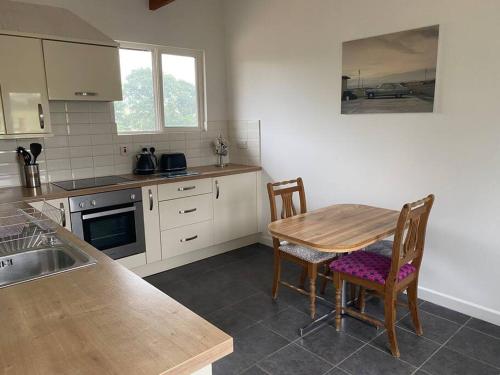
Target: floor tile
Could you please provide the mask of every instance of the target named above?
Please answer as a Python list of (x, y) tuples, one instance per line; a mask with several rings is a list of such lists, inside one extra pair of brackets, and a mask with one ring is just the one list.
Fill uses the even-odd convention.
[[(357, 338), (365, 342), (367, 342), (374, 338), (381, 333), (385, 329), (375, 327), (375, 326), (343, 314), (341, 322), (341, 331)], [(336, 320), (332, 319), (329, 324), (331, 327), (335, 328), (335, 321)]]
[(290, 307), (264, 320), (262, 324), (267, 327), (285, 337), (291, 340), (294, 340), (300, 337), (299, 329), (305, 326), (311, 322), (311, 318), (307, 315), (299, 311), (292, 307)]
[(491, 375), (499, 375), (499, 370), (492, 367), (448, 349), (442, 348), (421, 368), (429, 374), (436, 375)]
[(412, 374), (416, 369), (416, 368), (392, 356), (370, 346), (366, 346), (343, 362), (337, 366), (355, 375), (379, 375), (384, 374), (399, 375)]
[[(400, 359), (418, 367), (431, 355), (438, 349), (440, 345), (424, 338), (420, 337), (413, 333), (398, 328), (395, 330), (401, 356)], [(386, 333), (383, 333), (374, 340), (370, 344), (390, 354), (391, 354), (389, 341)]]
[[(384, 299), (374, 296), (369, 298), (366, 302), (365, 311), (367, 314), (371, 315), (380, 320), (383, 321), (385, 320)], [(408, 308), (397, 304), (396, 313), (396, 319), (399, 320), (405, 317), (409, 312)], [(406, 303), (406, 299), (402, 300)]]
[(248, 327), (256, 323), (256, 319), (252, 319), (230, 307), (225, 307), (206, 316), (207, 320), (225, 332), (230, 335), (234, 335), (239, 332)]
[(234, 305), (233, 308), (237, 311), (241, 312), (249, 317), (257, 320), (264, 319), (273, 315), (274, 315), (288, 307), (289, 306), (279, 299), (275, 301), (272, 298), (270, 294), (258, 293)]
[(425, 301), (420, 305), (420, 309), (432, 314), (436, 315), (441, 317), (452, 321), (459, 324), (463, 324), (470, 318), (469, 316), (453, 310)]
[(332, 365), (300, 347), (294, 344), (292, 344), (266, 358), (259, 363), (258, 366), (270, 374), (277, 375), (300, 375), (323, 374), (331, 368), (334, 367)]
[(481, 320), (473, 318), (466, 325), (466, 327), (469, 327), (485, 333), (494, 336), (498, 338), (500, 338), (500, 326), (495, 325), (491, 323)]
[[(278, 299), (280, 301), (282, 301), (289, 305), (294, 306), (298, 310), (306, 314), (310, 315), (310, 300), (309, 296), (304, 295), (300, 293), (285, 286), (281, 285), (279, 290)], [(330, 307), (326, 305), (321, 302), (317, 301), (316, 304), (316, 313), (317, 317), (321, 316), (328, 313), (334, 309), (333, 303)]]
[[(452, 336), (461, 326), (448, 320), (429, 314), (424, 311), (420, 311), (420, 320), (422, 325), (424, 337), (432, 340), (442, 344)], [(413, 323), (410, 316), (408, 315), (399, 322), (398, 325), (410, 331), (414, 331)]]
[(348, 375), (350, 374), (341, 369), (337, 367), (333, 369), (326, 374), (324, 375)]
[(480, 332), (464, 327), (446, 344), (446, 347), (471, 357), (485, 362), (500, 369), (500, 339), (492, 337)]
[(282, 337), (259, 324), (257, 324), (244, 330), (233, 336), (234, 342), (234, 352), (231, 354), (214, 363), (213, 368), (215, 375), (220, 374), (228, 375), (238, 374), (252, 366), (258, 361), (276, 351), (289, 343), (289, 342)]
[(267, 375), (269, 374), (265, 372), (256, 365), (254, 365), (249, 369), (243, 372), (242, 375)]
[(342, 332), (338, 332), (333, 328), (327, 325), (318, 328), (318, 330), (309, 334), (299, 341), (299, 344), (314, 353), (326, 360), (335, 365), (346, 358), (356, 350), (360, 348), (365, 343)]

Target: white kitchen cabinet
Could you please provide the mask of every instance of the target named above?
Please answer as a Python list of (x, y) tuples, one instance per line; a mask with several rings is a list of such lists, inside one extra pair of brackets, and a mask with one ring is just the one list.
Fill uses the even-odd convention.
[(212, 184), (211, 180), (207, 178), (208, 179), (196, 179), (179, 182), (163, 184), (158, 186), (158, 192), (159, 200), (161, 201), (191, 196), (205, 194), (212, 192)]
[(68, 198), (61, 198), (59, 199), (55, 199), (43, 201), (32, 202), (28, 203), (33, 207), (41, 212), (44, 212), (44, 202), (48, 204), (54, 208), (61, 210), (61, 216), (48, 213), (48, 217), (52, 217), (55, 219), (56, 217), (62, 221), (58, 223), (70, 232), (72, 228), (71, 225), (71, 221), (69, 207), (69, 203)]
[(0, 121), (0, 134), (5, 135), (13, 135), (26, 134), (37, 135), (50, 133), (50, 118), (42, 46), (41, 39), (0, 35), (0, 102), (0, 115), (3, 111), (3, 117)]
[(142, 198), (143, 204), (144, 224), (146, 248), (146, 257), (147, 263), (150, 263), (161, 260), (162, 254), (160, 231), (160, 222), (158, 198), (158, 185), (148, 186), (142, 187)]
[(182, 226), (196, 223), (204, 221), (211, 220), (213, 212), (212, 207), (212, 194), (204, 194), (195, 196), (164, 201), (160, 202), (159, 211), (160, 209), (160, 228), (162, 231)]
[(211, 220), (203, 222), (184, 226), (164, 231), (161, 232), (161, 238), (163, 257), (165, 259), (188, 253), (192, 251), (208, 247), (213, 244), (213, 224)]
[(43, 44), (49, 100), (118, 101), (122, 100), (120, 69), (118, 48), (114, 47), (55, 41), (44, 40)]
[(250, 235), (258, 232), (257, 207), (257, 175), (255, 171), (251, 173), (237, 174), (219, 177), (213, 179), (213, 196), (214, 218), (214, 239), (216, 244), (225, 242)]

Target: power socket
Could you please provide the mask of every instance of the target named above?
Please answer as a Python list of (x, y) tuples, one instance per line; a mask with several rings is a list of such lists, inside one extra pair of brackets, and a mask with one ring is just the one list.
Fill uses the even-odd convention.
[(129, 149), (128, 145), (122, 145), (118, 146), (120, 147), (120, 154), (121, 156), (125, 156), (128, 155)]

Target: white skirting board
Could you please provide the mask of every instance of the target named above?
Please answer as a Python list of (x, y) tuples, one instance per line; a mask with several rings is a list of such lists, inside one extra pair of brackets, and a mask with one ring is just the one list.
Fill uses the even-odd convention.
[(255, 234), (224, 243), (197, 250), (181, 255), (164, 260), (148, 264), (131, 269), (131, 271), (142, 277), (148, 276), (187, 264), (203, 259), (230, 251), (259, 242), (260, 234)]
[[(442, 293), (441, 292), (420, 286), (419, 289), (419, 298), (436, 304), (468, 315), (478, 319), (484, 320), (496, 325), (500, 325), (500, 312), (465, 300)], [(262, 233), (259, 243), (269, 246), (272, 246), (272, 238), (268, 235)]]
[(212, 375), (212, 365), (209, 365), (199, 370), (192, 374), (193, 375)]

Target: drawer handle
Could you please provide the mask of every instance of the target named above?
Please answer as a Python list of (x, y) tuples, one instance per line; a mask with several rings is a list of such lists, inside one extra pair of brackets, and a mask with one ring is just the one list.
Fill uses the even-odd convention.
[(193, 208), (191, 209), (185, 210), (181, 210), (177, 211), (180, 213), (178, 214), (184, 214), (191, 213), (197, 211), (197, 208)]
[(77, 96), (96, 96), (99, 94), (96, 92), (90, 92), (83, 91), (79, 92), (75, 92), (74, 94)]
[(180, 241), (181, 243), (190, 241), (194, 240), (198, 238), (198, 235), (196, 235), (188, 238), (180, 239)]
[(192, 190), (196, 188), (196, 186), (189, 186), (187, 187), (179, 187), (178, 190), (179, 191), (181, 192), (184, 191)]
[(151, 189), (149, 189), (149, 202), (150, 208), (149, 206), (150, 211), (153, 211), (153, 194)]

